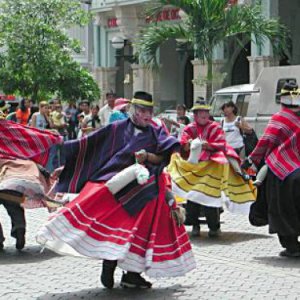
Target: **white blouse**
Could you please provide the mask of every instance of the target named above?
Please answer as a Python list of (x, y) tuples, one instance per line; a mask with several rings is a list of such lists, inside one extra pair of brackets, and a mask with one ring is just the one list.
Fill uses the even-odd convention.
[(240, 121), (240, 117), (238, 117), (232, 122), (226, 122), (225, 118), (223, 119), (222, 124), (223, 129), (226, 135), (226, 140), (229, 145), (236, 149), (244, 146), (243, 137), (239, 128), (234, 124), (239, 121)]

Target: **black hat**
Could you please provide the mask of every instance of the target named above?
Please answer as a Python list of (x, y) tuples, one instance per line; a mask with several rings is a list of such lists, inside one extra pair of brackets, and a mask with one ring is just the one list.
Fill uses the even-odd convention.
[(131, 99), (131, 104), (141, 106), (149, 107), (153, 107), (154, 105), (152, 97), (152, 95), (146, 92), (140, 91), (137, 92), (136, 91), (132, 100)]

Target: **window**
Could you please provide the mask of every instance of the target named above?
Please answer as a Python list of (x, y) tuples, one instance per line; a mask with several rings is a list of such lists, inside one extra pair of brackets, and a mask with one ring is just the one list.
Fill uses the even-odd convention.
[(229, 95), (215, 95), (212, 100), (211, 103), (212, 107), (211, 111), (211, 115), (214, 117), (220, 117), (224, 114), (223, 113), (221, 109), (221, 108), (224, 103), (229, 103), (227, 102), (232, 101), (232, 94), (227, 94)]
[(238, 110), (238, 115), (245, 117), (247, 114), (247, 112), (251, 95), (252, 94), (242, 94), (238, 95), (236, 103)]
[(279, 79), (277, 83), (276, 94), (275, 102), (278, 104), (280, 104), (280, 98), (281, 90), (283, 87), (285, 83), (294, 82), (296, 83), (298, 81), (294, 78), (286, 78), (284, 79)]

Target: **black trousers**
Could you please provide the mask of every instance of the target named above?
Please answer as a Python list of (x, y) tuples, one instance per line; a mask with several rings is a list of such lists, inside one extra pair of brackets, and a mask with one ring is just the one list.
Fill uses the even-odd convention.
[[(24, 208), (20, 206), (20, 204), (13, 202), (10, 201), (0, 200), (0, 204), (4, 206), (7, 211), (7, 212), (11, 219), (11, 226), (12, 224), (11, 231), (11, 236), (15, 238), (16, 238), (16, 234), (19, 229), (21, 229), (25, 231), (26, 225)], [(2, 227), (0, 222), (0, 242), (4, 242), (4, 236)]]
[(200, 222), (199, 218), (203, 213), (205, 217), (207, 222), (207, 224), (209, 229), (214, 231), (220, 229), (220, 208), (204, 206), (190, 201), (187, 201), (186, 208), (186, 225), (200, 226)]
[(278, 236), (281, 246), (292, 252), (299, 252), (300, 250), (300, 242), (298, 242), (298, 236), (283, 236), (278, 234)]

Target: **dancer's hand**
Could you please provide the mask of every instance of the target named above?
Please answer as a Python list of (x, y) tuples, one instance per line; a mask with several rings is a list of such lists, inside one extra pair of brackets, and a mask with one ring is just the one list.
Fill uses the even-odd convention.
[(51, 177), (55, 180), (57, 180), (62, 172), (64, 168), (64, 166), (63, 166), (61, 167), (60, 167), (54, 170), (52, 174), (51, 173)]
[(245, 159), (241, 165), (241, 168), (245, 170), (249, 169), (252, 165), (253, 164), (252, 160), (247, 157), (246, 159), (245, 157)]
[(202, 144), (202, 149), (206, 150), (210, 150), (210, 147), (208, 142), (207, 141), (203, 141)]
[(143, 163), (147, 160), (148, 152), (147, 154), (146, 150), (143, 149), (137, 152), (135, 152), (135, 157), (138, 163), (142, 164)]

